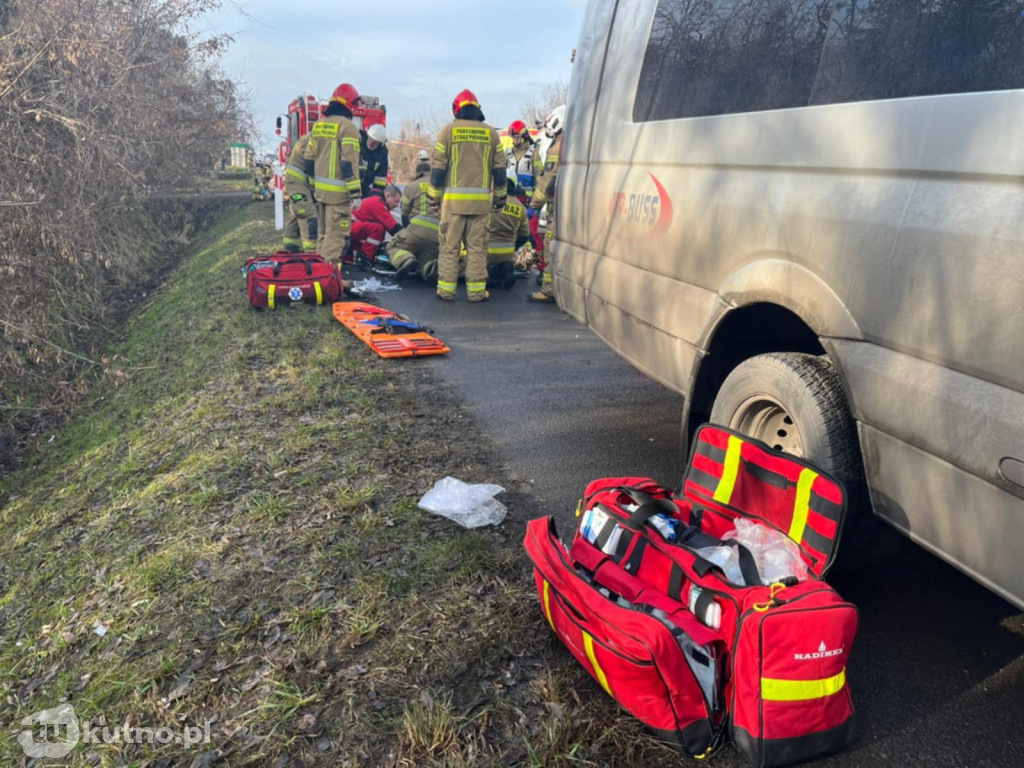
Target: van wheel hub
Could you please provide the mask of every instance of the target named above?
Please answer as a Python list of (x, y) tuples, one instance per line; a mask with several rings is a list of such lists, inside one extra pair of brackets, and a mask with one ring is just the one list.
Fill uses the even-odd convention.
[(768, 395), (758, 394), (749, 397), (739, 404), (728, 425), (733, 429), (762, 441), (777, 450), (781, 450), (798, 457), (804, 457), (804, 447), (800, 432), (794, 420), (782, 404)]

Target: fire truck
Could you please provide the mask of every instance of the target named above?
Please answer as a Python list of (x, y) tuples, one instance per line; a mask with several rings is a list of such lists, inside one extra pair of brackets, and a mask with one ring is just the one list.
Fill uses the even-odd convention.
[[(322, 114), (327, 104), (310, 95), (298, 95), (288, 106), (286, 133), (284, 133), (283, 116), (277, 117), (276, 134), (283, 137), (279, 147), (279, 160), (282, 164), (286, 162), (292, 147), (301, 137), (307, 133)], [(361, 96), (360, 105), (353, 110), (353, 121), (358, 128), (365, 130), (375, 124), (386, 125), (386, 107), (381, 104), (378, 96)]]

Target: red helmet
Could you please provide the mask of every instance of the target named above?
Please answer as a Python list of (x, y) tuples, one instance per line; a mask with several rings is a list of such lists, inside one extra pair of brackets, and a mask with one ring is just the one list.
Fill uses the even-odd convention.
[(508, 128), (508, 135), (512, 137), (527, 137), (529, 133), (527, 126), (522, 120), (516, 120), (511, 123)]
[(334, 90), (329, 101), (339, 103), (349, 108), (353, 107), (360, 99), (359, 94), (355, 87), (347, 83), (343, 83)]
[(452, 111), (454, 116), (463, 106), (470, 105), (479, 107), (480, 105), (475, 95), (468, 89), (464, 89), (457, 94), (452, 103)]

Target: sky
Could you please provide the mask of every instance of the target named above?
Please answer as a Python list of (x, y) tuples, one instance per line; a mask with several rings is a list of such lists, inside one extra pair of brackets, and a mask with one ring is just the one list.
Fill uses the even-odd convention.
[(196, 28), (201, 35), (229, 34), (235, 38), (220, 62), (225, 72), (248, 95), (249, 105), (260, 131), (259, 150), (268, 152), (276, 149), (275, 117), (286, 113), (288, 103), (301, 94), (311, 94), (325, 101), (340, 82), (350, 82), (362, 93), (377, 96), (387, 108), (388, 126), (396, 131), (404, 118), (424, 120), (441, 110), (449, 118), (451, 100), (463, 88), (471, 89), (480, 101), (487, 122), (501, 129), (522, 116), (522, 108), (530, 101), (540, 102), (543, 87), (570, 79), (570, 56), (578, 38), (586, 0), (424, 0), (301, 0), (291, 3), (280, 0), (225, 0), (222, 9), (208, 13)]

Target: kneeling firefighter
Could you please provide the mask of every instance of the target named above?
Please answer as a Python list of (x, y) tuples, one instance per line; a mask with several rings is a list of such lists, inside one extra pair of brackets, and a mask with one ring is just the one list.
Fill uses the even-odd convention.
[(430, 163), (420, 163), (416, 168), (417, 176), (405, 186), (401, 201), (401, 213), (405, 228), (389, 241), (387, 252), (389, 261), (399, 277), (416, 272), (428, 284), (437, 285), (437, 262), (439, 251), (439, 208), (430, 203), (426, 193), (429, 186)]
[(507, 181), (508, 195), (502, 208), (492, 211), (488, 224), (488, 273), (487, 288), (503, 287), (510, 290), (515, 284), (514, 258), (517, 250), (527, 243), (533, 243), (528, 220), (526, 206), (515, 197), (516, 181), (510, 177)]

